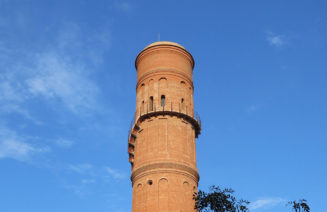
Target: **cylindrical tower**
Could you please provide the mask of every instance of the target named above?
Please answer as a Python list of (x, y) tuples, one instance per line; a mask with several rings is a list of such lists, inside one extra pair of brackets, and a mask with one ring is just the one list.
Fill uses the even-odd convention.
[(187, 212), (194, 211), (194, 205), (193, 194), (197, 189), (199, 178), (196, 163), (195, 138), (200, 134), (201, 126), (198, 116), (194, 116), (193, 103), (193, 73), (194, 61), (192, 55), (181, 45), (171, 42), (156, 42), (149, 45), (139, 53), (134, 64), (137, 70), (136, 103), (135, 119), (130, 129), (128, 143), (129, 160), (132, 166), (131, 178), (133, 190), (132, 212)]

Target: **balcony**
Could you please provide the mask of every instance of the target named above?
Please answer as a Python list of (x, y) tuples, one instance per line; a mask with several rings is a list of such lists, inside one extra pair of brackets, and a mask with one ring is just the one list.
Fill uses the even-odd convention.
[(176, 104), (171, 103), (164, 106), (156, 107), (156, 104), (150, 105), (146, 104), (141, 107), (136, 111), (135, 116), (131, 123), (130, 128), (128, 132), (128, 146), (129, 160), (133, 168), (134, 158), (134, 151), (136, 136), (136, 134), (139, 129), (139, 124), (148, 119), (152, 117), (163, 116), (173, 116), (181, 118), (190, 123), (193, 127), (195, 131), (195, 137), (197, 138), (201, 131), (201, 120), (199, 115), (192, 110), (188, 110), (187, 106), (184, 106), (180, 104), (176, 105)]

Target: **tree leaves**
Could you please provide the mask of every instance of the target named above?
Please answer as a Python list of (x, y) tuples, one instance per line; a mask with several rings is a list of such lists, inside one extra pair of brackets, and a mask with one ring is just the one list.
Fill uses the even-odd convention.
[(298, 201), (289, 201), (287, 205), (290, 205), (295, 212), (310, 212), (310, 208), (305, 199), (301, 199), (297, 202)]
[(218, 212), (248, 212), (249, 210), (247, 206), (250, 202), (246, 200), (241, 199), (237, 200), (235, 196), (233, 196), (234, 190), (228, 188), (221, 190), (218, 186), (214, 186), (214, 185), (209, 188), (210, 192), (208, 193), (205, 192), (200, 190), (198, 193), (194, 193), (193, 198), (194, 198), (196, 202), (195, 209), (197, 209), (201, 212), (207, 212), (211, 211)]
[[(249, 208), (247, 207), (250, 202), (246, 200), (240, 199), (238, 200), (234, 195), (234, 190), (229, 188), (221, 189), (220, 187), (212, 185), (214, 186), (210, 186), (208, 193), (201, 190), (197, 193), (196, 192), (193, 194), (193, 198), (195, 201), (195, 208), (200, 212), (211, 212), (209, 211), (218, 212), (249, 212)], [(298, 201), (289, 201), (287, 205), (291, 207), (293, 211), (298, 212), (310, 212), (310, 208), (305, 199), (301, 199)]]

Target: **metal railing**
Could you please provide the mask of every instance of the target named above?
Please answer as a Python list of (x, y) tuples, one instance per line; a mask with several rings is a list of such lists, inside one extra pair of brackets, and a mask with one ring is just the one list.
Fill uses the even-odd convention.
[(197, 123), (200, 131), (201, 129), (201, 119), (198, 113), (193, 111), (193, 108), (187, 106), (181, 103), (175, 104), (177, 103), (170, 102), (162, 106), (157, 106), (154, 102), (151, 106), (149, 103), (141, 105), (137, 110), (136, 109), (135, 115), (130, 124), (130, 127), (128, 131), (128, 139), (130, 139), (131, 133), (135, 124), (135, 121), (137, 121), (142, 117), (146, 115), (148, 115), (165, 112), (168, 114), (168, 113), (173, 114), (179, 114), (194, 119)]
[(151, 104), (147, 103), (142, 105), (137, 109), (136, 113), (136, 117), (139, 117), (145, 114), (147, 114), (153, 112), (162, 111), (166, 111), (177, 112), (185, 114), (192, 117), (194, 116), (193, 113), (192, 107), (189, 107), (182, 103), (178, 103), (178, 104), (171, 102), (170, 103), (166, 103), (164, 106), (160, 105), (157, 106), (156, 103)]
[(197, 138), (200, 133), (201, 129), (201, 121), (200, 116), (195, 111), (195, 114), (192, 107), (192, 111), (188, 111), (188, 110), (187, 106), (183, 107), (185, 106), (181, 104), (176, 105), (171, 102), (172, 103), (162, 106), (158, 107), (157, 108), (155, 103), (152, 105), (146, 105), (146, 110), (144, 110), (144, 105), (140, 107), (140, 109), (136, 111), (135, 115), (130, 124), (130, 127), (128, 131), (128, 147), (129, 161), (131, 164), (133, 169), (134, 159), (134, 143), (136, 138), (136, 134), (133, 133), (135, 133), (139, 130), (139, 126), (135, 123), (141, 121), (150, 117), (160, 115), (169, 115), (174, 116), (181, 117), (186, 120), (192, 124), (195, 130), (195, 135)]

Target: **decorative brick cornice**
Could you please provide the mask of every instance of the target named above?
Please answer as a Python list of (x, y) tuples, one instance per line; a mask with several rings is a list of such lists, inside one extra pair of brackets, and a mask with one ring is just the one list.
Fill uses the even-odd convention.
[(135, 67), (137, 71), (137, 69), (138, 63), (142, 60), (144, 56), (154, 53), (157, 50), (168, 49), (168, 50), (177, 52), (185, 56), (189, 61), (192, 67), (193, 70), (194, 66), (194, 60), (192, 56), (186, 49), (173, 45), (161, 44), (163, 45), (156, 45), (149, 48), (147, 48), (141, 51), (136, 58), (135, 63)]
[(163, 162), (161, 163), (155, 163), (147, 165), (145, 165), (133, 171), (131, 175), (131, 180), (133, 184), (138, 179), (149, 174), (158, 173), (176, 173), (186, 175), (191, 178), (193, 178), (197, 183), (199, 180), (199, 175), (197, 171), (197, 170), (185, 165), (176, 163)]
[(190, 123), (193, 127), (195, 131), (195, 137), (198, 138), (198, 136), (201, 132), (201, 121), (199, 117), (193, 117), (185, 113), (183, 113), (178, 111), (168, 110), (170, 109), (166, 110), (162, 109), (164, 110), (151, 111), (140, 115), (136, 121), (137, 125), (145, 120), (150, 118), (152, 117), (156, 117), (161, 115), (164, 116), (168, 115), (170, 116), (174, 116), (182, 119)]
[(138, 88), (138, 87), (143, 81), (151, 76), (155, 76), (164, 73), (166, 77), (168, 75), (177, 76), (183, 78), (191, 85), (193, 91), (194, 87), (193, 86), (193, 82), (191, 78), (186, 74), (176, 69), (170, 68), (159, 68), (150, 71), (142, 75), (138, 80), (137, 85), (136, 83), (136, 88)]

